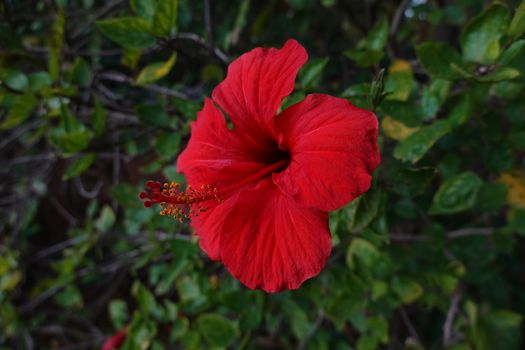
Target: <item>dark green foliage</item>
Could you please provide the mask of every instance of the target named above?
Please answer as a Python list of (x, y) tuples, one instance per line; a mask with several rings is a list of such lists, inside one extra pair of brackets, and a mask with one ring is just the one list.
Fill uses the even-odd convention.
[[(525, 217), (525, 1), (435, 1), (274, 0), (270, 1), (113, 0), (2, 1), (0, 12), (0, 349), (96, 349), (110, 336), (125, 328), (128, 335), (120, 349), (333, 349), (346, 350), (399, 349), (510, 350), (523, 348)], [(188, 141), (191, 124), (211, 90), (224, 78), (229, 61), (256, 46), (279, 47), (289, 38), (295, 38), (307, 48), (310, 58), (299, 74), (295, 91), (283, 102), (283, 108), (302, 100), (307, 93), (329, 93), (376, 112), (380, 123), (381, 166), (375, 173), (371, 191), (330, 215), (334, 250), (323, 272), (297, 290), (273, 294), (247, 290), (219, 264), (211, 262), (202, 253), (188, 223), (159, 216), (155, 209), (144, 209), (138, 197), (146, 179), (185, 182), (176, 171), (176, 158)]]

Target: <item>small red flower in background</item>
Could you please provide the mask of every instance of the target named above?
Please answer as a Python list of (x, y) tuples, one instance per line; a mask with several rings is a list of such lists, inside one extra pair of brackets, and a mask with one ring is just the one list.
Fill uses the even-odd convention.
[[(140, 193), (146, 207), (160, 202), (165, 214), (181, 218), (190, 216), (201, 247), (211, 259), (223, 262), (232, 275), (248, 287), (272, 292), (298, 288), (305, 280), (319, 274), (331, 252), (331, 238), (328, 226), (328, 211), (342, 207), (369, 189), (371, 182), (371, 174), (381, 161), (377, 146), (378, 122), (373, 113), (354, 106), (346, 100), (322, 94), (310, 94), (302, 101), (277, 114), (283, 99), (292, 92), (297, 73), (308, 57), (304, 48), (296, 40), (288, 40), (282, 49), (269, 49), (257, 48), (241, 56), (229, 66), (226, 79), (213, 91), (211, 100), (207, 99), (191, 129), (192, 135), (187, 147), (178, 158), (177, 170), (185, 175), (191, 186), (187, 192), (181, 192), (176, 184), (161, 187), (160, 183), (148, 182), (149, 192)], [(230, 119), (234, 129), (228, 128), (223, 111)]]
[(127, 333), (126, 329), (123, 329), (118, 332), (110, 337), (102, 344), (101, 349), (102, 350), (109, 350), (118, 349), (119, 346), (125, 341), (127, 334)]

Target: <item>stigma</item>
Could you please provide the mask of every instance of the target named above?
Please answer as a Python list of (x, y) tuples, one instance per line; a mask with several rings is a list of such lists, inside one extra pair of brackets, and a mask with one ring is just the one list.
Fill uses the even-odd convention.
[(160, 215), (172, 217), (182, 223), (186, 219), (196, 216), (206, 211), (207, 208), (204, 206), (204, 202), (211, 200), (221, 201), (216, 188), (210, 185), (203, 184), (197, 189), (189, 185), (183, 190), (181, 184), (174, 182), (161, 184), (160, 182), (151, 180), (146, 183), (146, 190), (140, 193), (139, 198), (143, 200), (144, 207), (148, 208), (157, 203), (161, 208)]

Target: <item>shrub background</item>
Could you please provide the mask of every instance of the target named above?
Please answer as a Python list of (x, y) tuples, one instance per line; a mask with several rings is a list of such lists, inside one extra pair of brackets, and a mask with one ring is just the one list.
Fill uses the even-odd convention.
[[(56, 0), (7, 0), (0, 4), (0, 328), (0, 349), (93, 349), (125, 326), (129, 332), (122, 349), (204, 349), (208, 348), (277, 349), (520, 349), (523, 331), (525, 255), (525, 3), (466, 0), (355, 1), (345, 0), (196, 1), (184, 0)], [(294, 94), (283, 103), (287, 106), (310, 92), (325, 92), (348, 99), (359, 106), (375, 110), (381, 125), (382, 166), (376, 171), (372, 191), (330, 216), (334, 244), (332, 256), (323, 272), (296, 291), (271, 294), (247, 290), (199, 250), (188, 226), (143, 208), (137, 196), (147, 178), (185, 181), (175, 172), (175, 160), (189, 138), (189, 127), (204, 99), (224, 77), (228, 62), (256, 46), (280, 47), (287, 38), (297, 38), (307, 49), (311, 59), (301, 70)]]

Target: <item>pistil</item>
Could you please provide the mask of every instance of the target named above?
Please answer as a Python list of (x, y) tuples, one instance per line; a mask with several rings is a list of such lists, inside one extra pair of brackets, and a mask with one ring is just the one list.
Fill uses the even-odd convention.
[(171, 216), (181, 222), (193, 216), (197, 216), (208, 209), (202, 204), (207, 201), (215, 200), (219, 203), (230, 194), (248, 184), (264, 178), (274, 172), (284, 169), (288, 164), (290, 160), (281, 160), (266, 167), (238, 182), (219, 191), (216, 187), (209, 184), (204, 184), (197, 188), (188, 185), (183, 192), (181, 184), (174, 182), (162, 184), (159, 182), (149, 180), (146, 184), (146, 191), (141, 192), (139, 196), (144, 202), (144, 206), (148, 208), (154, 204), (158, 204), (162, 207), (160, 214), (166, 216)]

